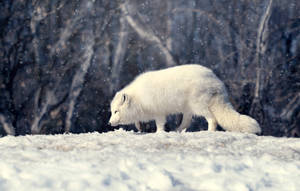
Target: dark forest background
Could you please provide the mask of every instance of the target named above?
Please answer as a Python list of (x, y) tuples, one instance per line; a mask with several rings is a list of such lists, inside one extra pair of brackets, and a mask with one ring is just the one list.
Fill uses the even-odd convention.
[[(78, 0), (74, 1), (54, 0), (0, 0), (0, 135), (49, 134), (71, 132), (75, 133), (97, 131), (102, 132), (113, 130), (107, 123), (110, 116), (109, 105), (114, 93), (132, 80), (136, 75), (149, 70), (159, 69), (182, 64), (195, 63), (210, 67), (226, 85), (233, 105), (239, 112), (254, 117), (262, 127), (264, 135), (300, 137), (300, 0), (151, 0)], [(180, 115), (170, 116), (166, 129), (170, 130), (180, 123)], [(201, 118), (195, 118), (190, 130), (206, 129), (206, 125)], [(153, 123), (143, 124), (145, 131), (153, 131)], [(126, 129), (134, 129), (131, 125), (126, 127)]]

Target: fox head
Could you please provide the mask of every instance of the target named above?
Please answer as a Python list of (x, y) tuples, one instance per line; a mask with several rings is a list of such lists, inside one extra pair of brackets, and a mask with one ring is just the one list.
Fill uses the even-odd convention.
[(113, 126), (122, 125), (126, 125), (132, 123), (134, 123), (130, 120), (131, 118), (131, 112), (130, 110), (131, 100), (130, 96), (125, 93), (122, 93), (118, 92), (114, 97), (111, 103), (110, 110), (111, 108), (111, 116), (109, 122), (110, 125)]

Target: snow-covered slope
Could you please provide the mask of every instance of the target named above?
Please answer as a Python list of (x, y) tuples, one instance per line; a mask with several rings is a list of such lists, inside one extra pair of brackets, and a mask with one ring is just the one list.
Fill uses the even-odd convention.
[(300, 189), (300, 139), (266, 137), (247, 134), (220, 132), (212, 132), (176, 133), (140, 134), (120, 130), (101, 134), (97, 133), (75, 135), (35, 136), (13, 137), (9, 136), (0, 138), (0, 191), (59, 190), (93, 190), (97, 191), (104, 190), (120, 191), (125, 190), (135, 190), (139, 191), (148, 190), (178, 191), (207, 190), (253, 191), (260, 190), (284, 190), (295, 191)]

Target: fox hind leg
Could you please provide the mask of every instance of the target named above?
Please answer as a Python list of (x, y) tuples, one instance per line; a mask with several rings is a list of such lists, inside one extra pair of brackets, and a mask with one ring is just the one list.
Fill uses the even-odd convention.
[(191, 124), (192, 116), (192, 115), (187, 113), (185, 114), (184, 112), (182, 119), (182, 121), (180, 125), (177, 129), (178, 132), (185, 132), (190, 125)]
[(164, 117), (160, 117), (156, 119), (155, 120), (157, 129), (156, 132), (160, 132), (164, 131), (164, 126), (166, 122), (166, 118)]
[(216, 131), (217, 126), (217, 122), (215, 118), (213, 117), (209, 117), (207, 118), (206, 118), (208, 125), (208, 131)]
[(209, 101), (204, 102), (198, 102), (198, 105), (197, 102), (195, 104), (191, 105), (192, 110), (195, 115), (199, 116), (203, 116), (206, 120), (208, 124), (208, 131), (216, 131), (217, 125), (217, 121), (215, 117), (211, 111), (209, 110), (208, 106), (206, 106), (203, 104), (200, 103), (206, 103)]

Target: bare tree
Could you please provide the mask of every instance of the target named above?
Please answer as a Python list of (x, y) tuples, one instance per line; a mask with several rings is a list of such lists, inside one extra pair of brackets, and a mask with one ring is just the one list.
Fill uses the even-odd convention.
[(268, 26), (270, 17), (272, 10), (272, 6), (273, 0), (269, 0), (267, 7), (260, 20), (259, 26), (257, 30), (256, 44), (256, 48), (255, 61), (257, 63), (256, 70), (256, 78), (255, 87), (254, 98), (252, 102), (250, 113), (256, 117), (257, 118), (259, 118), (260, 123), (263, 124), (264, 122), (264, 115), (262, 103), (263, 94), (264, 82), (265, 78), (263, 69), (264, 65), (262, 64), (263, 60), (264, 57), (265, 59), (265, 53), (267, 49), (268, 42), (267, 41), (269, 35), (269, 31)]
[(94, 43), (94, 36), (92, 33), (88, 33), (86, 38), (87, 42), (85, 46), (84, 60), (77, 71), (76, 72), (73, 78), (69, 94), (69, 99), (70, 99), (66, 118), (65, 123), (65, 132), (70, 132), (71, 127), (72, 123), (71, 121), (74, 113), (75, 104), (78, 97), (82, 90), (85, 76), (90, 66), (92, 57), (94, 53), (93, 49)]

